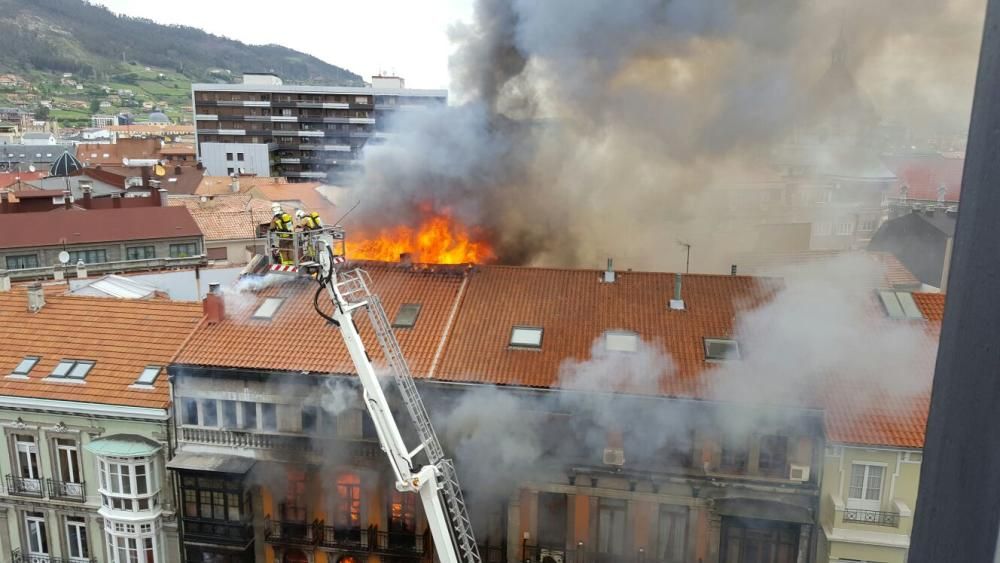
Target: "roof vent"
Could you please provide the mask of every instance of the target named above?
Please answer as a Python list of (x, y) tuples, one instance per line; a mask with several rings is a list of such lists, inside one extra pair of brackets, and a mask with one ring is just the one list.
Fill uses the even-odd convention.
[(675, 273), (674, 282), (674, 294), (673, 299), (670, 300), (669, 307), (672, 310), (685, 310), (685, 304), (682, 295), (682, 275), (679, 273)]
[(613, 260), (609, 257), (607, 261), (607, 268), (603, 274), (603, 283), (614, 283), (616, 279), (616, 273), (613, 268)]
[(28, 310), (33, 313), (40, 311), (45, 306), (44, 290), (42, 285), (39, 281), (30, 285), (27, 290), (28, 304)]

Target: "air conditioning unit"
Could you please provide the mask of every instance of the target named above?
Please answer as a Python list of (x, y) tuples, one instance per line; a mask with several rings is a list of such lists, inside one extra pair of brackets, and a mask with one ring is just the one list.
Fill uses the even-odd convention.
[(563, 551), (541, 548), (539, 551), (539, 563), (564, 563), (565, 554)]
[(810, 470), (810, 466), (799, 465), (791, 464), (789, 471), (789, 480), (801, 482), (805, 482), (809, 480)]
[(605, 448), (603, 454), (603, 463), (607, 465), (623, 466), (625, 461), (624, 456), (624, 450), (619, 448)]

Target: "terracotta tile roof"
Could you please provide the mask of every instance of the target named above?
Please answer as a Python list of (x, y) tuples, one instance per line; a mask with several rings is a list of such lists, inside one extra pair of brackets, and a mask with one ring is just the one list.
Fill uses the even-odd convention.
[(177, 143), (165, 145), (160, 149), (160, 155), (195, 155), (196, 151), (193, 144)]
[(232, 195), (217, 196), (204, 202), (198, 197), (169, 198), (168, 203), (172, 206), (185, 206), (208, 241), (251, 239), (256, 237), (257, 225), (269, 223), (272, 216), (270, 201), (252, 197), (248, 194), (230, 194)]
[(40, 228), (40, 219), (37, 213), (24, 213), (6, 214), (0, 224), (0, 248), (20, 248), (49, 246), (63, 244), (80, 244), (119, 241), (162, 239), (181, 237), (200, 237), (202, 233), (185, 207), (135, 207), (131, 208), (89, 210), (61, 214), (59, 221), (46, 221), (44, 228)]
[(922, 154), (891, 156), (884, 157), (885, 164), (900, 178), (889, 192), (890, 197), (902, 197), (901, 188), (905, 185), (907, 189), (907, 199), (937, 201), (939, 187), (943, 184), (945, 188), (945, 202), (956, 202), (960, 200), (961, 183), (965, 158), (937, 153)]
[[(913, 353), (919, 357), (920, 373), (909, 374), (919, 383), (914, 388), (914, 393), (892, 393), (886, 390), (878, 390), (873, 394), (864, 389), (835, 389), (828, 395), (825, 407), (826, 432), (828, 441), (841, 444), (870, 445), (909, 448), (923, 448), (926, 425), (930, 402), (930, 385), (934, 372), (941, 319), (944, 311), (945, 294), (914, 293), (913, 297), (927, 321), (920, 321), (928, 338), (928, 345)], [(864, 407), (859, 410), (858, 403), (863, 400)]]
[(3, 189), (16, 186), (20, 180), (22, 187), (24, 187), (25, 183), (44, 178), (48, 175), (47, 171), (28, 172), (0, 172), (0, 189)]
[(107, 129), (121, 137), (138, 136), (194, 135), (194, 125), (166, 124), (159, 125), (155, 124), (133, 124), (129, 125), (111, 126)]
[(335, 221), (336, 206), (320, 192), (320, 183), (289, 183), (285, 184), (258, 185), (253, 188), (252, 192), (261, 197), (310, 212), (315, 211), (319, 213), (322, 219), (329, 221)]
[[(355, 373), (339, 332), (315, 313), (312, 302), (316, 282), (305, 279), (292, 279), (255, 293), (231, 294), (225, 298), (226, 319), (220, 323), (203, 325), (179, 354), (176, 362), (184, 364), (283, 371), (304, 371), (320, 373)], [(395, 334), (414, 373), (426, 373), (443, 334), (444, 329), (463, 282), (463, 276), (450, 273), (455, 268), (442, 268), (438, 271), (416, 271), (388, 265), (366, 265), (391, 322), (402, 303), (418, 303), (422, 306), (413, 329), (398, 329)], [(272, 320), (251, 320), (251, 316), (265, 297), (285, 298)], [(382, 356), (365, 315), (358, 315), (356, 321), (373, 360), (379, 362)], [(324, 298), (320, 300), (321, 306), (330, 307)]]
[[(227, 176), (204, 176), (199, 184), (192, 194), (196, 195), (213, 196), (234, 193), (232, 189), (232, 179)], [(245, 192), (261, 185), (287, 185), (287, 179), (280, 177), (243, 176), (239, 178), (239, 192)]]
[[(714, 398), (708, 375), (719, 365), (704, 361), (704, 338), (731, 337), (738, 313), (762, 305), (783, 285), (775, 278), (689, 274), (683, 277), (684, 311), (671, 311), (667, 305), (673, 293), (674, 274), (664, 273), (619, 272), (614, 284), (599, 283), (600, 271), (493, 266), (477, 266), (460, 275), (441, 273), (460, 271), (450, 267), (434, 272), (375, 263), (363, 266), (372, 274), (374, 291), (382, 297), (391, 320), (402, 303), (422, 303), (416, 328), (395, 331), (415, 376), (455, 382), (542, 387), (561, 386), (560, 369), (567, 362), (588, 360), (605, 330), (636, 331), (643, 341), (668, 354), (675, 370), (648, 389), (621, 388), (614, 391), (655, 393), (681, 397)], [(178, 363), (266, 370), (354, 373), (337, 331), (325, 325), (312, 309), (313, 281), (297, 280), (227, 299), (227, 320), (200, 328), (178, 356)], [(830, 439), (836, 442), (911, 447), (922, 444), (927, 402), (923, 396), (890, 395), (859, 408), (852, 378), (829, 377), (829, 390), (810, 402), (789, 405), (825, 408)], [(919, 294), (914, 297), (929, 321), (896, 321), (886, 318), (873, 300), (873, 330), (879, 330), (880, 323), (911, 322), (924, 329), (930, 344), (922, 350), (927, 371), (912, 376), (930, 379), (943, 296)], [(512, 326), (544, 327), (541, 350), (510, 349), (509, 342)], [(249, 319), (264, 297), (286, 298), (273, 321)], [(376, 364), (382, 355), (364, 317), (357, 322)], [(432, 373), (432, 360), (440, 346), (441, 353)], [(454, 308), (455, 314), (451, 325), (446, 321)]]
[[(26, 292), (18, 289), (0, 294), (0, 395), (155, 408), (164, 408), (170, 402), (166, 376), (163, 372), (154, 383), (154, 389), (129, 388), (147, 365), (167, 366), (182, 343), (202, 319), (202, 309), (199, 303), (158, 300), (133, 300), (55, 295), (51, 288), (45, 298), (47, 304), (37, 313), (28, 312)], [(63, 358), (96, 360), (95, 364), (82, 384), (51, 382), (44, 379)], [(6, 378), (25, 356), (39, 356), (40, 360), (30, 373), (27, 380)]]

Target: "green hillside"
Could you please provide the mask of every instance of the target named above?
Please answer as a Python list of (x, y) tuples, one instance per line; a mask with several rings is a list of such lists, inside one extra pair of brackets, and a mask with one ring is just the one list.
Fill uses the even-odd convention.
[[(281, 76), (286, 82), (331, 85), (362, 85), (362, 77), (304, 53), (276, 45), (250, 45), (213, 35), (191, 27), (161, 25), (148, 20), (116, 15), (103, 7), (91, 5), (81, 0), (0, 0), (0, 9), (6, 24), (0, 36), (0, 74), (12, 73), (32, 83), (30, 89), (19, 87), (0, 88), (0, 105), (36, 106), (42, 102), (51, 102), (51, 115), (68, 124), (88, 120), (91, 113), (111, 113), (122, 109), (138, 115), (164, 105), (166, 113), (174, 119), (185, 118), (180, 108), (190, 104), (190, 83), (195, 82), (227, 82), (236, 80), (245, 72), (269, 71)], [(118, 90), (131, 90), (130, 96), (118, 97)]]

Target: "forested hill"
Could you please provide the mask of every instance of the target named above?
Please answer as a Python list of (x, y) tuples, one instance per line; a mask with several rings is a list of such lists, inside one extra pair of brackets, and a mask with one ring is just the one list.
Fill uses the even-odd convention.
[(121, 72), (127, 63), (173, 70), (195, 81), (220, 80), (239, 76), (245, 71), (271, 71), (290, 82), (337, 85), (361, 85), (362, 79), (358, 75), (309, 55), (277, 45), (254, 46), (213, 35), (192, 27), (157, 24), (153, 21), (116, 15), (105, 8), (79, 0), (0, 0), (3, 23), (0, 29), (0, 70), (15, 71), (69, 72), (84, 78), (104, 77)]

